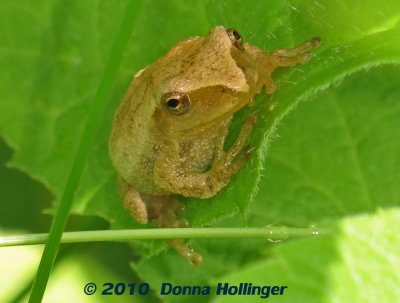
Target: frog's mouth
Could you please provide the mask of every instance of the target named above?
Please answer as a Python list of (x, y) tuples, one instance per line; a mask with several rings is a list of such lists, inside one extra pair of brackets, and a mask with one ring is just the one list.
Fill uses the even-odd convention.
[(212, 129), (219, 125), (219, 124), (224, 123), (231, 120), (232, 119), (234, 114), (238, 112), (245, 106), (250, 102), (243, 102), (241, 103), (236, 105), (230, 108), (229, 112), (226, 112), (222, 114), (214, 116), (203, 124), (204, 129)]

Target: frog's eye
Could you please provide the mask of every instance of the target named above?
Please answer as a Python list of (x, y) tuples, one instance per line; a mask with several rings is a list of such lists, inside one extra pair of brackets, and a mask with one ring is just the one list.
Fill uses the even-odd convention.
[(244, 48), (243, 45), (243, 41), (242, 37), (239, 32), (233, 29), (227, 29), (226, 31), (233, 45), (237, 48), (241, 50), (245, 49)]
[(171, 93), (167, 93), (162, 96), (161, 101), (162, 106), (170, 112), (176, 115), (180, 115), (185, 113), (189, 110), (190, 104), (190, 100), (188, 95), (184, 93), (180, 92), (169, 92)]

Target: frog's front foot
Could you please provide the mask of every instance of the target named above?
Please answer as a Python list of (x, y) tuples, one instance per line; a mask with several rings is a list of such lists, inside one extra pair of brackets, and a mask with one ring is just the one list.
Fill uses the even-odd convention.
[(302, 43), (296, 47), (290, 48), (279, 49), (271, 53), (266, 52), (262, 55), (266, 60), (268, 68), (264, 72), (264, 77), (262, 82), (265, 84), (267, 94), (272, 94), (276, 89), (276, 84), (272, 78), (271, 75), (274, 70), (279, 67), (288, 67), (306, 63), (310, 60), (312, 55), (310, 51), (319, 46), (321, 41), (319, 37), (315, 37)]
[(237, 139), (231, 148), (227, 152), (223, 153), (219, 153), (220, 155), (212, 164), (210, 173), (214, 176), (215, 179), (225, 183), (229, 181), (240, 169), (246, 162), (250, 155), (252, 150), (250, 146), (246, 145), (247, 140), (256, 122), (256, 114), (250, 114), (242, 128), (239, 135)]
[(293, 66), (299, 64), (303, 64), (307, 62), (311, 57), (310, 51), (320, 45), (320, 37), (316, 37), (302, 43), (296, 47), (292, 48), (283, 49), (279, 49), (271, 53), (277, 66)]

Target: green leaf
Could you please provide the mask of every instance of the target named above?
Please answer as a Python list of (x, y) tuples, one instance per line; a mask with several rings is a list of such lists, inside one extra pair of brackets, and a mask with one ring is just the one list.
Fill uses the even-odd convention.
[[(253, 138), (254, 145), (264, 146), (254, 156), (251, 162), (224, 192), (207, 202), (190, 201), (187, 213), (194, 225), (202, 225), (232, 214), (239, 208), (244, 211), (255, 193), (265, 155), (265, 147), (277, 121), (302, 97), (327, 85), (360, 67), (397, 59), (400, 47), (398, 39), (388, 39), (394, 36), (393, 22), (379, 22), (381, 31), (376, 33), (377, 24), (355, 24), (372, 33), (348, 37), (342, 37), (340, 29), (335, 33), (317, 26), (322, 22), (319, 16), (330, 7), (322, 8), (311, 3), (306, 5), (275, 1), (268, 4), (257, 1), (243, 6), (242, 14), (253, 18), (236, 19), (236, 9), (229, 1), (221, 4), (197, 2), (196, 6), (182, 2), (167, 3), (160, 1), (156, 11), (149, 2), (142, 6), (132, 39), (132, 43), (106, 118), (103, 123), (84, 174), (73, 210), (78, 213), (100, 215), (120, 226), (138, 226), (124, 213), (113, 185), (115, 177), (107, 156), (107, 142), (113, 112), (122, 96), (134, 72), (162, 55), (173, 43), (193, 34), (205, 34), (214, 24), (223, 24), (240, 28), (244, 37), (251, 43), (270, 49), (293, 45), (318, 34), (323, 40), (322, 50), (312, 62), (277, 77), (280, 81), (277, 94), (271, 97), (267, 104), (265, 97), (258, 100), (260, 126)], [(105, 42), (112, 39), (116, 29), (115, 19), (120, 19), (123, 7), (100, 2), (97, 6), (84, 2), (70, 6), (67, 14), (63, 10), (63, 2), (54, 4), (44, 1), (42, 6), (21, 10), (16, 6), (8, 7), (2, 20), (7, 20), (17, 11), (21, 17), (21, 24), (16, 30), (22, 45), (16, 46), (14, 36), (4, 36), (8, 51), (2, 60), (14, 61), (13, 67), (3, 77), (7, 88), (4, 92), (7, 102), (4, 106), (1, 128), (6, 141), (18, 150), (13, 160), (13, 165), (26, 171), (44, 182), (56, 193), (61, 192), (66, 180), (65, 174), (77, 149), (76, 134), (82, 132), (83, 122), (99, 80), (99, 74), (109, 47)], [(173, 21), (156, 23), (149, 27), (144, 19), (154, 20), (160, 17), (161, 12), (166, 17), (174, 13)], [(272, 102), (280, 104), (272, 114), (267, 115), (265, 109)], [(194, 20), (189, 28), (182, 25), (181, 15)], [(374, 10), (366, 10), (364, 18), (378, 18)], [(323, 25), (336, 18), (334, 13), (328, 16), (324, 14)], [(395, 10), (388, 10), (389, 20), (396, 20)], [(37, 18), (27, 22), (28, 14), (36, 11)], [(8, 122), (9, 117), (23, 120), (17, 124)], [(195, 18), (199, 11), (203, 11), (199, 18)], [(23, 86), (28, 89), (10, 88)], [(21, 104), (17, 108), (10, 104)], [(105, 19), (106, 15), (116, 17)], [(79, 28), (79, 36), (74, 30)], [(224, 10), (223, 19), (219, 17)]]
[[(335, 234), (317, 239), (310, 239), (282, 244), (274, 250), (271, 258), (258, 261), (229, 275), (219, 277), (219, 281), (225, 281), (231, 285), (238, 285), (242, 282), (250, 282), (254, 285), (288, 286), (283, 295), (271, 295), (268, 299), (274, 302), (374, 302), (378, 301), (387, 302), (396, 301), (400, 294), (399, 288), (394, 285), (400, 284), (400, 273), (397, 269), (400, 265), (400, 257), (398, 253), (400, 240), (398, 232), (400, 225), (400, 209), (388, 209), (371, 215), (351, 217), (338, 221)], [(237, 302), (237, 296), (219, 296), (212, 302)], [(245, 296), (245, 302), (261, 302), (260, 296)]]
[[(300, 226), (330, 221), (358, 213), (373, 212), (379, 207), (399, 206), (398, 173), (400, 149), (396, 139), (399, 117), (399, 69), (394, 67), (371, 68), (380, 65), (400, 62), (400, 4), (395, 0), (371, 1), (256, 1), (176, 1), (145, 1), (140, 9), (130, 44), (107, 110), (84, 170), (73, 206), (74, 214), (102, 216), (116, 227), (144, 228), (132, 220), (121, 205), (116, 189), (116, 176), (108, 158), (107, 145), (113, 114), (135, 73), (164, 54), (175, 43), (192, 35), (204, 35), (214, 26), (220, 24), (238, 29), (246, 41), (267, 50), (293, 46), (314, 36), (322, 37), (322, 45), (310, 62), (305, 65), (278, 71), (274, 76), (278, 84), (277, 92), (271, 96), (259, 95), (254, 109), (258, 114), (258, 125), (250, 141), (256, 149), (249, 163), (221, 194), (207, 201), (188, 199), (186, 215), (194, 226), (212, 224), (242, 226), (244, 221), (252, 227), (274, 223)], [(16, 151), (10, 164), (42, 182), (59, 198), (63, 191), (90, 108), (126, 5), (128, 1), (85, 0), (81, 1), (52, 0), (22, 1), (0, 3), (0, 23), (5, 30), (1, 31), (0, 72), (0, 136)], [(208, 282), (217, 276), (237, 270), (250, 261), (245, 255), (250, 253), (256, 260), (262, 256), (265, 244), (259, 241), (199, 241), (193, 242), (206, 259), (205, 269), (197, 272), (198, 281)], [(169, 271), (157, 274), (155, 268), (168, 265), (181, 266), (183, 261), (169, 253), (142, 263), (138, 268), (144, 278), (151, 271), (154, 279), (174, 278)], [(136, 252), (150, 256), (165, 247), (160, 241), (137, 242), (140, 247)], [(246, 115), (245, 111), (236, 115), (231, 132), (236, 133)], [(286, 117), (280, 120), (302, 100), (306, 100)], [(221, 219), (238, 214), (232, 219)], [(361, 73), (354, 73), (362, 69), (368, 69)], [(195, 270), (188, 268), (188, 274)]]
[[(260, 185), (260, 190), (251, 211), (257, 218), (253, 218), (251, 225), (262, 224), (266, 222), (302, 226), (314, 223), (333, 220), (345, 216), (366, 212), (372, 212), (382, 207), (398, 206), (400, 202), (400, 177), (398, 173), (399, 165), (400, 146), (396, 137), (400, 128), (400, 90), (398, 86), (400, 75), (398, 66), (385, 66), (361, 72), (343, 81), (338, 89), (332, 89), (301, 104), (279, 127), (278, 134), (282, 137), (274, 140), (265, 166), (265, 176)], [(260, 212), (260, 208), (269, 210)]]

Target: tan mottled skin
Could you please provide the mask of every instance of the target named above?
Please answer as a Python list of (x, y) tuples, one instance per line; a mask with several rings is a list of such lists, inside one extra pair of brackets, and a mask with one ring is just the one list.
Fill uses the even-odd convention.
[[(319, 39), (312, 39), (293, 49), (283, 49), (270, 53), (265, 52), (252, 45), (244, 44), (241, 50), (233, 45), (224, 27), (218, 25), (205, 37), (193, 37), (176, 44), (168, 53), (153, 64), (140, 71), (133, 80), (124, 99), (121, 103), (116, 113), (109, 145), (109, 151), (112, 162), (120, 177), (120, 190), (125, 205), (138, 222), (146, 224), (150, 218), (158, 227), (177, 227), (188, 224), (184, 221), (178, 221), (176, 217), (182, 207), (175, 195), (180, 195), (205, 199), (213, 196), (226, 186), (248, 158), (249, 150), (246, 146), (246, 141), (255, 123), (255, 117), (250, 115), (234, 145), (227, 151), (223, 150), (224, 141), (227, 135), (230, 122), (234, 113), (250, 103), (254, 96), (265, 86), (267, 93), (272, 93), (276, 88), (270, 74), (278, 67), (305, 63), (310, 57), (306, 51), (318, 45)], [(160, 100), (163, 95), (170, 92), (183, 92), (190, 97), (190, 109), (182, 115), (174, 115), (161, 106)], [(197, 264), (201, 262), (201, 256), (178, 240), (168, 241), (177, 251), (191, 262)]]

